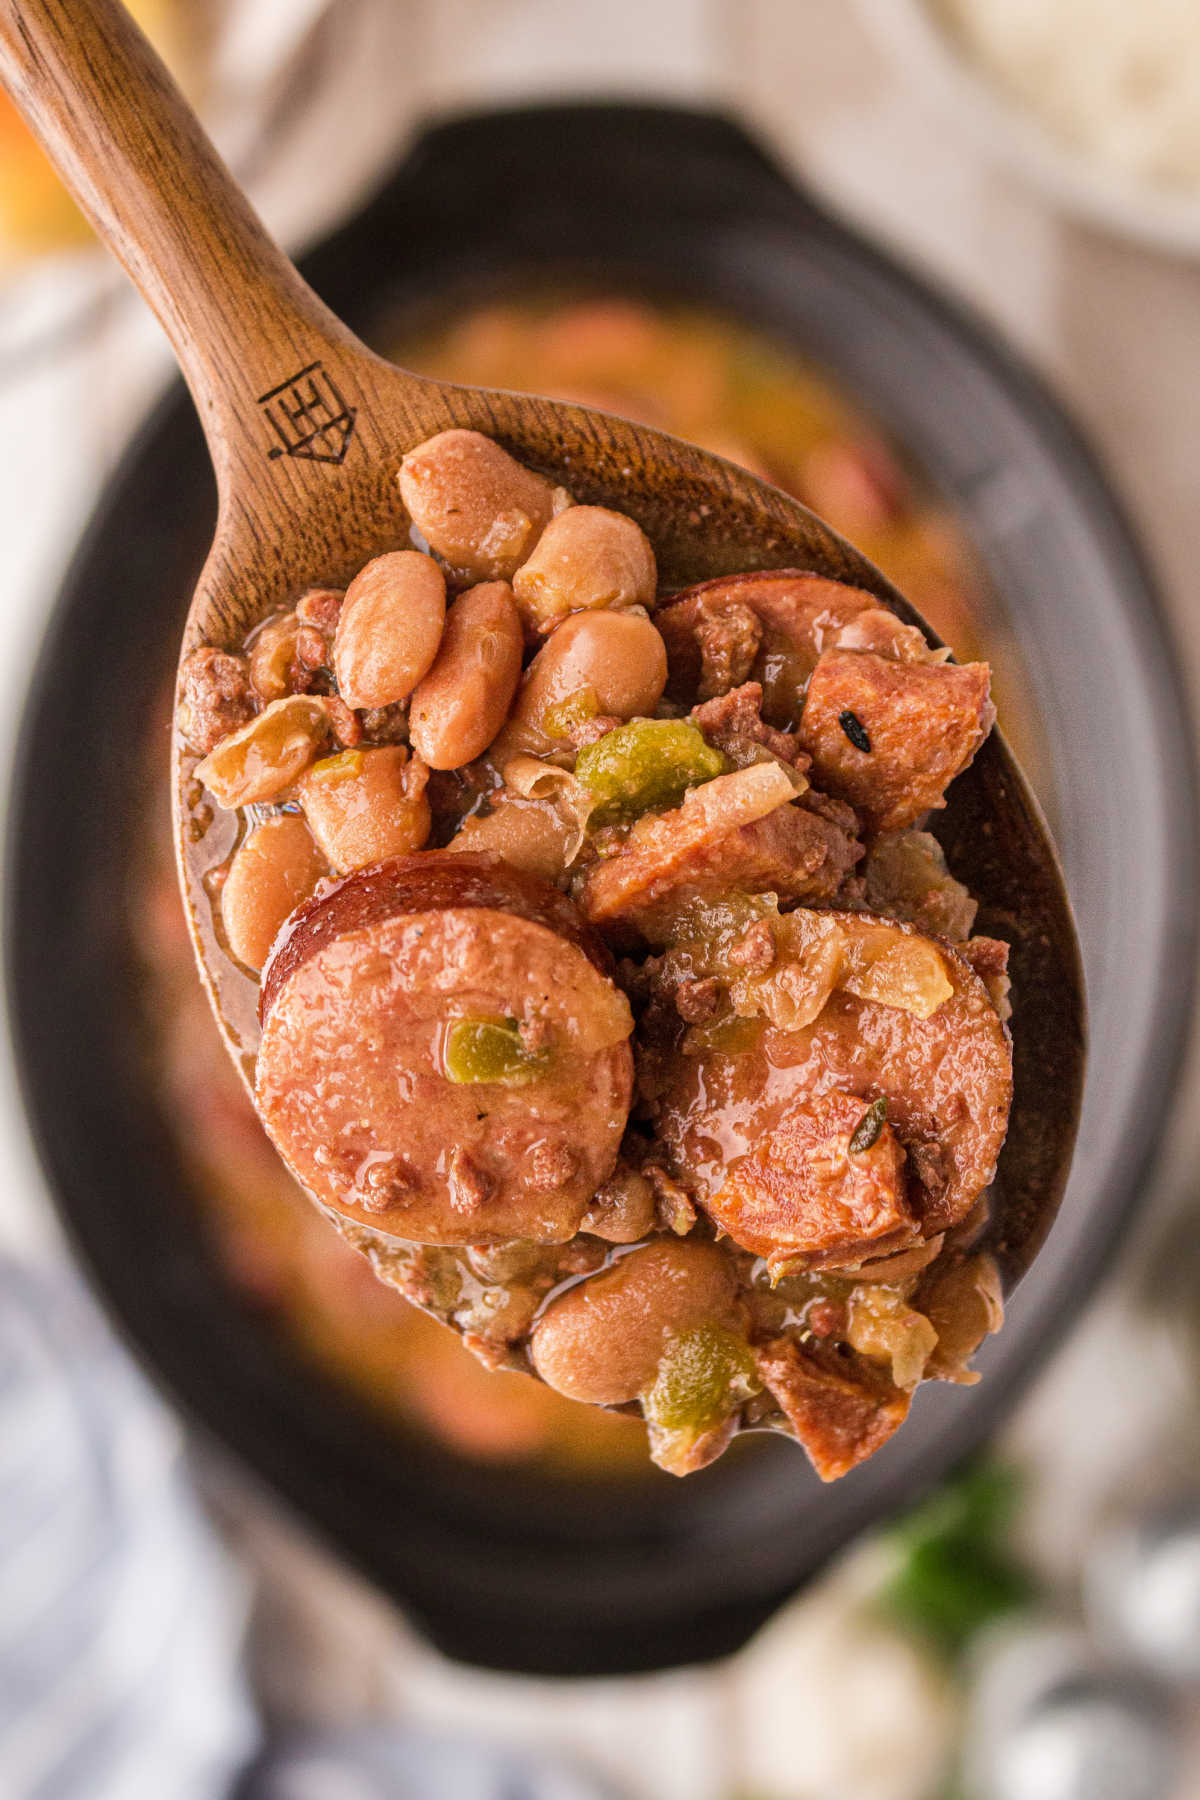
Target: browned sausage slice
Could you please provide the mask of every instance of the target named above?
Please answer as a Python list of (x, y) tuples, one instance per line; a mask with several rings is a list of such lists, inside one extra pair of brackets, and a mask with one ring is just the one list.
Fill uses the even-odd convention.
[[(767, 1258), (772, 1274), (799, 1263), (811, 1267), (832, 1256), (841, 1265), (910, 1243), (919, 1231), (908, 1203), (904, 1151), (886, 1120), (868, 1119), (865, 1099), (836, 1090), (814, 1097), (802, 1096), (780, 1119), (775, 1128), (741, 1160), (706, 1206), (713, 1218), (739, 1245)], [(872, 1141), (856, 1144), (856, 1133)]]
[(386, 862), (354, 874), (299, 910), (264, 972), (256, 1096), (262, 1118), (289, 1166), (317, 1198), (347, 1216), (409, 1240), (433, 1244), (489, 1243), (518, 1238), (551, 1243), (571, 1239), (595, 1190), (614, 1168), (632, 1094), (631, 1011), (609, 975), (606, 955), (563, 895), (493, 859), (433, 852)]
[(856, 648), (869, 648), (888, 655), (923, 660), (931, 655), (921, 634), (888, 611), (877, 597), (864, 590), (806, 571), (759, 571), (711, 580), (680, 593), (654, 617), (669, 651), (669, 698), (685, 703), (713, 698), (752, 678), (763, 684), (765, 717), (773, 725), (794, 723), (803, 691), (821, 652), (850, 638)]
[(864, 651), (835, 650), (822, 653), (811, 677), (797, 734), (799, 742), (812, 758), (813, 783), (852, 805), (878, 831), (896, 831), (912, 824), (926, 812), (942, 805), (946, 787), (970, 762), (990, 730), (996, 714), (989, 698), (990, 678), (987, 664), (927, 664), (899, 662)]
[(582, 903), (587, 917), (596, 924), (629, 926), (652, 938), (680, 908), (696, 898), (737, 890), (746, 893), (774, 892), (788, 899), (830, 900), (861, 854), (861, 845), (843, 821), (809, 809), (807, 793), (795, 804), (795, 789), (781, 766), (771, 761), (735, 771), (693, 789), (678, 808), (639, 821), (618, 853), (594, 865), (585, 882)]
[[(963, 956), (942, 944), (937, 953), (952, 991), (928, 1017), (836, 988), (812, 1022), (794, 1030), (747, 1027), (736, 1049), (669, 1049), (650, 1056), (659, 1134), (671, 1151), (674, 1172), (707, 1206), (743, 1158), (760, 1149), (801, 1099), (810, 1105), (833, 1093), (887, 1101), (887, 1121), (908, 1157), (909, 1200), (927, 1236), (959, 1223), (991, 1180), (1005, 1136), (1012, 1093), (1012, 1065), (1007, 1035), (984, 983)], [(864, 915), (822, 914), (855, 929)], [(892, 922), (896, 933), (919, 936)]]
[(765, 1345), (756, 1356), (760, 1376), (786, 1416), (791, 1431), (805, 1449), (816, 1473), (825, 1482), (835, 1481), (875, 1453), (904, 1422), (911, 1397), (861, 1357), (844, 1355), (818, 1344), (801, 1345), (791, 1338), (779, 1338)]

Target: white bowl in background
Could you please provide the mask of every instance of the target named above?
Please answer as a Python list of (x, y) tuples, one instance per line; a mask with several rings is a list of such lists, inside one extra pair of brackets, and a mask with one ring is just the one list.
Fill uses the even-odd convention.
[(939, 19), (929, 0), (857, 0), (858, 10), (873, 36), (920, 88), (996, 159), (1013, 168), (1061, 207), (1112, 232), (1177, 255), (1200, 256), (1200, 192), (1171, 191), (1127, 175), (1064, 143), (1029, 109), (1007, 94)]

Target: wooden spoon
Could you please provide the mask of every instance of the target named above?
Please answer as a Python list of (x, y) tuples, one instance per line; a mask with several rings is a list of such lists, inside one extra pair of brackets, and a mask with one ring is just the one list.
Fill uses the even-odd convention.
[[(312, 584), (343, 585), (368, 558), (409, 541), (395, 476), (403, 452), (447, 426), (474, 427), (568, 487), (578, 500), (608, 504), (635, 516), (654, 543), (663, 584), (680, 585), (756, 567), (802, 567), (863, 587), (938, 640), (877, 569), (801, 504), (729, 463), (664, 434), (580, 406), (435, 381), (397, 368), (374, 354), (327, 309), (268, 235), (153, 51), (117, 0), (0, 0), (0, 75), (100, 234), (122, 262), (170, 338), (200, 414), (216, 472), (219, 506), (215, 540), (187, 615), (182, 654), (205, 642), (237, 650), (252, 626)], [(980, 924), (1013, 940), (1016, 1100), (1001, 1169), (996, 1247), (1010, 1282), (1024, 1270), (1049, 1227), (1065, 1184), (1082, 1096), (1084, 1008), (1077, 944), (1058, 864), (1035, 801), (997, 734), (958, 781), (937, 828), (955, 871), (983, 901)], [(249, 1080), (257, 1037), (254, 984), (237, 972), (215, 943), (204, 878), (229, 848), (191, 773), (197, 759), (176, 741), (174, 775), (179, 863), (197, 954), (230, 1050)]]

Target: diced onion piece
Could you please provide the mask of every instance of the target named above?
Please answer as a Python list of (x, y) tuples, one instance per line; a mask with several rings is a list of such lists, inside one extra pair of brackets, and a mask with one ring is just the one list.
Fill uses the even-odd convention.
[(818, 912), (802, 909), (779, 918), (771, 925), (776, 944), (776, 961), (764, 974), (736, 976), (730, 980), (729, 991), (735, 1011), (742, 1017), (762, 1016), (780, 1030), (798, 1030), (816, 1020), (840, 979), (845, 959), (846, 937), (836, 920)]
[[(754, 822), (794, 799), (808, 787), (807, 780), (775, 760), (749, 766), (705, 782), (684, 795), (681, 807), (690, 818), (701, 817), (715, 830), (731, 831)], [(635, 841), (643, 831), (652, 829), (661, 815), (650, 815), (633, 828), (632, 836)]]
[(316, 760), (331, 731), (329, 711), (320, 698), (306, 695), (294, 695), (274, 701), (244, 726), (223, 739), (196, 768), (196, 774), (222, 806), (230, 809), (276, 799)]
[(921, 1019), (928, 1019), (955, 993), (939, 950), (926, 939), (885, 925), (865, 924), (848, 928), (845, 966), (838, 982), (843, 989), (861, 999), (905, 1011)]
[(893, 1381), (898, 1388), (908, 1392), (917, 1386), (938, 1343), (938, 1333), (928, 1317), (918, 1311), (893, 1286), (859, 1283), (851, 1290), (846, 1340), (859, 1353), (875, 1361), (890, 1361)]
[(562, 824), (564, 833), (561, 852), (562, 868), (569, 868), (579, 855), (595, 804), (593, 795), (571, 772), (531, 755), (519, 754), (506, 763), (503, 770), (505, 787), (519, 798), (542, 803), (551, 808)]

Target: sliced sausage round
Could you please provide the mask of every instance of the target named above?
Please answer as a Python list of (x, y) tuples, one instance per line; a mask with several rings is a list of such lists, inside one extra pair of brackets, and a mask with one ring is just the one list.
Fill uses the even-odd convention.
[[(802, 1099), (811, 1107), (833, 1093), (887, 1102), (886, 1122), (907, 1155), (908, 1197), (925, 1236), (959, 1223), (991, 1180), (1005, 1136), (1012, 1093), (1012, 1063), (1007, 1035), (985, 986), (966, 959), (946, 945), (937, 948), (953, 992), (929, 1017), (837, 988), (812, 1023), (790, 1031), (769, 1025), (744, 1032), (736, 1050), (663, 1050), (654, 1057), (658, 1129), (679, 1170), (688, 1172), (703, 1203), (714, 1201), (728, 1180), (736, 1185), (742, 1158), (757, 1155)], [(833, 914), (853, 929), (864, 916)], [(909, 928), (883, 921), (899, 933)]]
[[(822, 649), (839, 641), (839, 633), (864, 614), (882, 609), (879, 599), (866, 591), (805, 570), (755, 572), (710, 580), (678, 594), (655, 618), (666, 643), (670, 667), (669, 696), (678, 701), (706, 700), (752, 678), (761, 682), (764, 692), (763, 715), (775, 726), (793, 723), (801, 694)], [(891, 619), (897, 631), (911, 630), (898, 619)]]
[(943, 806), (946, 787), (967, 767), (995, 722), (987, 664), (911, 664), (861, 650), (835, 650), (822, 653), (810, 679), (797, 734), (800, 745), (811, 756), (814, 783), (854, 807), (874, 830), (891, 832), (910, 826), (928, 811)]
[(807, 683), (822, 652), (838, 648), (869, 652), (902, 663), (941, 663), (948, 652), (931, 650), (921, 630), (906, 623), (870, 592), (805, 570), (756, 571), (710, 580), (676, 595), (655, 617), (667, 644), (670, 663), (669, 697), (689, 704), (714, 698), (752, 678), (764, 687), (763, 716), (774, 726), (794, 724)]
[(773, 1130), (740, 1161), (708, 1204), (709, 1213), (737, 1244), (766, 1258), (772, 1274), (832, 1262), (840, 1267), (863, 1256), (899, 1249), (917, 1234), (908, 1205), (904, 1153), (880, 1109), (875, 1118), (866, 1099), (832, 1089), (817, 1096), (804, 1095), (783, 1112)]
[(433, 1244), (495, 1243), (517, 1238), (555, 1244), (572, 1238), (592, 1196), (614, 1167), (633, 1092), (629, 1005), (609, 976), (607, 957), (564, 895), (494, 859), (433, 852), (395, 859), (358, 872), (298, 911), (264, 971), (256, 1098), (263, 1120), (288, 1164), (315, 1197), (345, 1215), (407, 1240)]
[(610, 929), (629, 928), (654, 941), (689, 902), (734, 890), (746, 893), (773, 892), (791, 899), (830, 900), (861, 854), (861, 845), (846, 826), (809, 809), (802, 793), (800, 805), (792, 804), (805, 783), (792, 777), (778, 762), (767, 761), (720, 776), (690, 791), (678, 807), (640, 819), (616, 854), (594, 864), (584, 884), (581, 902), (589, 919)]

